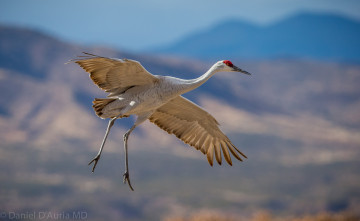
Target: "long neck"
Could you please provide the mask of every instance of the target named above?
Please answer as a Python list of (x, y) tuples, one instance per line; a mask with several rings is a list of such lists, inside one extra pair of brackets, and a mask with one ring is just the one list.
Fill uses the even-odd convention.
[(212, 66), (208, 71), (201, 76), (195, 79), (185, 80), (183, 80), (182, 85), (182, 93), (185, 93), (194, 89), (202, 85), (203, 84), (211, 77), (216, 73), (218, 72), (218, 71), (215, 66)]

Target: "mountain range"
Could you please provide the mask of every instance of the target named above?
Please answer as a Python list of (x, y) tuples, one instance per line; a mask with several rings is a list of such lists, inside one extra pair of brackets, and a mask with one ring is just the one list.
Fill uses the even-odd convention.
[[(1, 86), (2, 94), (0, 112), (3, 123), (10, 121), (13, 128), (23, 131), (27, 139), (36, 140), (36, 134), (49, 133), (55, 133), (48, 137), (41, 136), (38, 140), (52, 142), (54, 138), (63, 139), (56, 133), (61, 131), (71, 137), (79, 138), (79, 133), (85, 133), (79, 127), (70, 133), (67, 123), (74, 129), (82, 124), (78, 115), (88, 119), (83, 122), (95, 124), (96, 118), (92, 118), (91, 100), (95, 97), (105, 97), (97, 87), (93, 85), (85, 73), (80, 74), (77, 66), (73, 64), (63, 65), (66, 61), (75, 57), (85, 50), (98, 54), (105, 54), (111, 57), (129, 57), (139, 61), (152, 73), (168, 75), (184, 78), (193, 78), (206, 71), (212, 64), (195, 60), (183, 60), (179, 59), (119, 52), (104, 48), (83, 48), (63, 42), (38, 32), (19, 28), (1, 27), (0, 48)], [(283, 117), (287, 115), (302, 115), (305, 111), (313, 118), (320, 117), (327, 121), (333, 122), (347, 128), (358, 128), (360, 124), (358, 112), (353, 108), (343, 108), (349, 106), (356, 107), (360, 93), (358, 89), (357, 66), (337, 63), (315, 63), (308, 61), (285, 60), (257, 62), (235, 62), (239, 66), (254, 74), (250, 77), (227, 74), (217, 76), (195, 91), (184, 95), (196, 102), (204, 102), (210, 98), (216, 100), (221, 107), (230, 106), (243, 110), (247, 113), (262, 115), (273, 114)], [(48, 130), (48, 126), (56, 123), (52, 119), (61, 119), (53, 116), (63, 116), (58, 125), (53, 125), (55, 130)], [(12, 139), (8, 134), (10, 130), (3, 134), (3, 140)]]
[(63, 64), (85, 51), (104, 56), (138, 60), (150, 73), (185, 78), (194, 78), (205, 72), (215, 61), (144, 54), (137, 54), (97, 47), (82, 47), (30, 29), (6, 26), (0, 26), (0, 179), (2, 200), (0, 204), (2, 211), (12, 211), (25, 213), (31, 211), (51, 211), (60, 212), (85, 211), (92, 220), (156, 220), (165, 219), (169, 215), (185, 215), (205, 210), (233, 214), (247, 220), (259, 210), (265, 210), (280, 216), (299, 214), (312, 214), (324, 211), (334, 213), (343, 211), (358, 212), (360, 195), (359, 189), (360, 123), (360, 66), (355, 63), (281, 58), (265, 60), (244, 60), (236, 57), (232, 62), (253, 74), (249, 76), (232, 73), (219, 73), (199, 88), (185, 96), (203, 107), (219, 121), (222, 129), (239, 149), (250, 158), (242, 163), (237, 162), (231, 167), (225, 165), (211, 167), (207, 165), (206, 157), (147, 121), (134, 131), (129, 141), (130, 170), (135, 193), (130, 193), (127, 187), (121, 183), (123, 168), (122, 135), (134, 120), (130, 118), (117, 121), (111, 132), (101, 160), (93, 174), (87, 164), (97, 152), (105, 131), (107, 122), (96, 117), (91, 107), (93, 98), (107, 96), (92, 83), (87, 74), (75, 64)]
[(239, 20), (228, 20), (220, 23), (207, 29), (199, 30), (195, 33), (191, 33), (173, 44), (153, 50), (158, 53), (163, 53), (187, 57), (193, 57), (203, 59), (218, 59), (224, 57), (249, 60), (260, 59), (289, 58), (318, 59), (316, 60), (337, 61), (360, 62), (360, 22), (340, 15), (331, 14), (307, 13), (298, 14), (268, 25), (261, 26)]

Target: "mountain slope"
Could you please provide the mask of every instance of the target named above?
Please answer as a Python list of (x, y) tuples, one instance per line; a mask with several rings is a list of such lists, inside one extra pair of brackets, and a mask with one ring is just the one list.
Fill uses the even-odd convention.
[(232, 20), (223, 22), (212, 28), (184, 37), (184, 39), (167, 47), (156, 50), (156, 52), (161, 53), (178, 55), (195, 57), (204, 59), (223, 58), (221, 57), (246, 59), (262, 59), (291, 57), (306, 58), (312, 58), (320, 60), (341, 61), (351, 61), (360, 62), (360, 56), (360, 22), (349, 19), (341, 16), (330, 14), (320, 14), (302, 13), (267, 26), (258, 26), (240, 21)]
[[(138, 56), (102, 48), (82, 48), (59, 40), (39, 32), (21, 28), (0, 26), (0, 90), (3, 95), (0, 99), (1, 106), (0, 111), (0, 124), (5, 127), (1, 136), (2, 140), (12, 142), (26, 142), (40, 144), (48, 144), (52, 142), (60, 142), (68, 140), (80, 140), (84, 142), (92, 142), (91, 128), (96, 129), (101, 120), (94, 117), (91, 101), (96, 97), (105, 97), (106, 95), (93, 84), (86, 73), (75, 64), (64, 64), (74, 58), (83, 51), (89, 51), (93, 53), (113, 57), (130, 57), (141, 61), (144, 66), (152, 66), (150, 70), (156, 73), (160, 73), (179, 69), (186, 73), (191, 73), (191, 66), (182, 67), (181, 62), (173, 62), (169, 60), (164, 62), (160, 59), (156, 60), (145, 56)], [(83, 131), (81, 124), (87, 124), (88, 132)]]
[(359, 190), (360, 124), (360, 66), (353, 64), (290, 60), (252, 61), (247, 62), (233, 61), (237, 65), (252, 73), (251, 77), (234, 73), (219, 73), (199, 88), (185, 95), (203, 107), (216, 118), (233, 143), (250, 158), (242, 163), (234, 161), (232, 167), (226, 165), (210, 167), (202, 153), (186, 145), (149, 122), (145, 122), (133, 132), (129, 141), (130, 171), (135, 192), (131, 193), (126, 185), (121, 185), (124, 159), (122, 136), (134, 119), (119, 119), (112, 130), (101, 159), (94, 174), (87, 164), (97, 152), (105, 131), (107, 122), (96, 117), (91, 107), (92, 98), (107, 96), (92, 83), (87, 74), (75, 64), (63, 64), (85, 51), (105, 56), (139, 60), (151, 73), (176, 76), (183, 78), (193, 78), (206, 71), (213, 64), (194, 60), (186, 60), (120, 52), (104, 48), (82, 48), (31, 30), (3, 26), (0, 30), (0, 55), (5, 61), (0, 66), (0, 179), (2, 200), (0, 206), (3, 220), (11, 220), (13, 213), (20, 214), (46, 212), (50, 215), (63, 214), (72, 216), (73, 212), (84, 212), (89, 220), (160, 220), (172, 215), (183, 216), (200, 211), (218, 211), (235, 216), (240, 219), (249, 220), (249, 216), (260, 210), (266, 210), (280, 216), (287, 215), (317, 213), (324, 210), (332, 212), (349, 211), (358, 214), (360, 194)]
[[(107, 96), (93, 84), (86, 73), (74, 64), (64, 65), (65, 62), (84, 50), (111, 57), (126, 57), (138, 60), (151, 72), (155, 74), (167, 74), (183, 78), (193, 78), (206, 71), (212, 65), (197, 61), (181, 60), (130, 54), (100, 48), (86, 49), (62, 42), (37, 32), (33, 32), (29, 30), (1, 27), (0, 52), (2, 60), (0, 67), (1, 78), (0, 83), (2, 96), (0, 100), (1, 104), (0, 115), (4, 125), (11, 124), (15, 131), (22, 131), (24, 141), (37, 140), (44, 143), (56, 140), (79, 139), (83, 141), (92, 139), (91, 132), (85, 133), (82, 127), (82, 122), (90, 124), (86, 127), (90, 131), (97, 128), (96, 118), (91, 107), (91, 102), (94, 97), (103, 97)], [(344, 129), (360, 127), (357, 111), (352, 111), (359, 104), (359, 85), (358, 67), (353, 65), (347, 65), (292, 61), (284, 61), (235, 63), (254, 74), (251, 77), (229, 73), (220, 73), (196, 90), (185, 95), (198, 103), (204, 101), (209, 97), (250, 113), (262, 115), (270, 113), (285, 118), (289, 115), (301, 115), (304, 111), (313, 116), (321, 116), (324, 120), (336, 123)], [(3, 134), (3, 140), (16, 139), (9, 135)], [(52, 133), (52, 135), (42, 136), (43, 133)], [(74, 130), (69, 130), (67, 125), (71, 125)], [(126, 122), (125, 127), (129, 126), (130, 122)], [(346, 109), (346, 105), (354, 108)], [(48, 130), (49, 125), (54, 130)], [(16, 44), (20, 40), (22, 44)]]

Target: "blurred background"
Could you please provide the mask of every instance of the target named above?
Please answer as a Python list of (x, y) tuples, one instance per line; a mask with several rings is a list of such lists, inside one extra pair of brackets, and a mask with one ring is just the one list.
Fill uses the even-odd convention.
[[(164, 1), (76, 0), (51, 1), (0, 0), (0, 196), (0, 220), (54, 220), (69, 219), (109, 220), (360, 220), (360, 195), (360, 2), (356, 0), (286, 0)], [(215, 61), (227, 59), (254, 75), (250, 76), (227, 73), (218, 74), (201, 87), (184, 95), (203, 107), (219, 121), (222, 129), (237, 147), (249, 157), (243, 162), (235, 162), (232, 167), (226, 165), (210, 167), (204, 155), (148, 122), (136, 129), (129, 140), (130, 173), (135, 193), (122, 183), (124, 160), (122, 136), (132, 123), (134, 118), (118, 120), (111, 133), (100, 161), (94, 174), (87, 164), (96, 154), (101, 143), (107, 123), (96, 116), (91, 107), (93, 98), (106, 96), (76, 64), (63, 64), (84, 51), (108, 57), (128, 58), (138, 60), (153, 74), (170, 75), (182, 78), (194, 78), (205, 72)]]

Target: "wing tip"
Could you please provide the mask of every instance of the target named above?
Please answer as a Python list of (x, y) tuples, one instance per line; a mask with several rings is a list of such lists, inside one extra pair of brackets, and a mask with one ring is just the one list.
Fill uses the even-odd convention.
[(209, 159), (208, 157), (208, 163), (209, 163), (211, 167), (213, 167), (213, 163), (212, 159)]
[(79, 65), (80, 65), (80, 61), (88, 59), (97, 58), (101, 58), (101, 56), (100, 56), (86, 52), (82, 51), (84, 52), (81, 53), (86, 55), (79, 55), (75, 57), (77, 58), (71, 59), (64, 64), (68, 64), (73, 62), (78, 64)]

